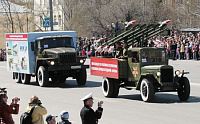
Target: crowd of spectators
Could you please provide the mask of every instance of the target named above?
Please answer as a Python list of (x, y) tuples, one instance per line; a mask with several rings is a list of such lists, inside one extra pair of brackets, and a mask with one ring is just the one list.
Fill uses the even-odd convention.
[(163, 37), (158, 36), (151, 38), (148, 42), (148, 46), (151, 46), (151, 43), (153, 47), (165, 47), (167, 52), (168, 58), (175, 60), (177, 59), (182, 60), (186, 59), (187, 60), (193, 59), (195, 60), (199, 60), (200, 52), (200, 33), (195, 34), (191, 33), (185, 33), (179, 34), (176, 32), (172, 33), (170, 34), (172, 35)]
[[(200, 58), (200, 33), (178, 33), (175, 31), (168, 36), (155, 36), (149, 39), (146, 47), (153, 47), (166, 48), (167, 57), (170, 59), (177, 60), (177, 59), (182, 60), (191, 60), (189, 59), (199, 60)], [(102, 34), (102, 37), (94, 37), (90, 39), (88, 38), (79, 38), (77, 42), (77, 54), (89, 57), (92, 56), (104, 56), (108, 54), (113, 55), (114, 51), (115, 51), (114, 46), (102, 46), (101, 47), (100, 42), (105, 42), (105, 38)], [(130, 46), (128, 47), (132, 47), (134, 46)]]
[[(12, 117), (12, 114), (19, 114), (19, 104), (20, 98), (17, 97), (13, 98), (11, 104), (8, 103), (8, 95), (6, 89), (7, 88), (0, 88), (0, 124), (15, 124), (15, 123)], [(31, 124), (29, 123), (38, 124), (43, 124), (45, 123), (43, 117), (43, 116), (47, 114), (47, 110), (42, 104), (41, 100), (36, 96), (32, 96), (30, 99), (30, 102), (27, 108), (26, 112), (29, 113), (30, 113), (31, 118), (26, 117), (29, 115), (25, 114), (27, 115), (22, 114), (20, 118), (20, 124)], [(68, 111), (62, 111), (60, 114), (61, 120), (62, 121), (57, 124), (71, 124), (68, 119), (69, 119), (69, 115)], [(54, 119), (59, 116), (56, 116), (48, 115), (46, 118), (46, 123), (49, 124), (56, 124), (56, 120)]]
[[(34, 95), (35, 96), (31, 96), (30, 101), (26, 110), (20, 117), (20, 124), (45, 124), (43, 117), (44, 116), (48, 113), (47, 110), (43, 105), (41, 101), (38, 97)], [(15, 124), (15, 123), (12, 117), (12, 114), (19, 114), (19, 110), (20, 106), (19, 104), (20, 98), (17, 97), (13, 98), (11, 104), (8, 103), (8, 94), (6, 88), (0, 88), (0, 124)], [(91, 93), (82, 98), (81, 101), (83, 101), (84, 106), (83, 107), (80, 112), (80, 116), (81, 118), (82, 124), (97, 124), (99, 119), (101, 118), (103, 110), (102, 105), (103, 105), (103, 101), (99, 101), (97, 106), (98, 106), (97, 110), (95, 112), (92, 108), (94, 103), (93, 94)], [(71, 122), (69, 120), (69, 115), (68, 111), (65, 110), (60, 112), (60, 116), (61, 120), (60, 122), (56, 123), (56, 118), (59, 116), (54, 116), (50, 114), (46, 116), (46, 124), (71, 124)]]

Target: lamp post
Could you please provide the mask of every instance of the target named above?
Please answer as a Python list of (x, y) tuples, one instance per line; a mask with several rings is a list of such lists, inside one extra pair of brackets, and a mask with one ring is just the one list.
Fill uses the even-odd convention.
[(50, 26), (52, 32), (53, 30), (53, 13), (52, 4), (52, 0), (49, 0), (50, 13)]

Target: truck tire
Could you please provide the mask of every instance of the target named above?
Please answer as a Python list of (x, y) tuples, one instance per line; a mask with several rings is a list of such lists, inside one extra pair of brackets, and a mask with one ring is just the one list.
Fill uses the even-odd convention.
[(49, 83), (49, 74), (46, 67), (42, 66), (41, 65), (38, 69), (37, 76), (37, 78), (39, 86), (44, 87), (48, 85)]
[(18, 73), (14, 72), (13, 75), (14, 75), (14, 79), (16, 83), (21, 83), (21, 78), (20, 73)]
[(104, 96), (110, 98), (114, 98), (118, 96), (119, 92), (119, 82), (117, 80), (109, 78), (103, 78), (102, 85), (102, 89)]
[(154, 88), (152, 82), (148, 79), (144, 78), (141, 83), (140, 86), (140, 91), (142, 99), (142, 100), (146, 102), (150, 102), (153, 98), (154, 94)]
[(21, 82), (24, 84), (29, 84), (31, 79), (31, 76), (28, 74), (21, 73)]
[(180, 88), (177, 89), (178, 96), (181, 101), (187, 101), (190, 95), (190, 85), (189, 81), (187, 77), (182, 77), (179, 82)]
[(87, 76), (86, 69), (85, 67), (84, 69), (80, 70), (77, 74), (76, 79), (77, 83), (79, 86), (87, 84), (86, 83)]

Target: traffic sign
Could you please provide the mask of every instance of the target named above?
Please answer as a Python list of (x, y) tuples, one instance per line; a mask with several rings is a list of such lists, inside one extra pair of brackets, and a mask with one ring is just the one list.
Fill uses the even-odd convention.
[(58, 25), (58, 22), (53, 22), (53, 25)]
[(43, 26), (44, 28), (48, 28), (50, 25), (50, 18), (45, 18), (43, 22)]

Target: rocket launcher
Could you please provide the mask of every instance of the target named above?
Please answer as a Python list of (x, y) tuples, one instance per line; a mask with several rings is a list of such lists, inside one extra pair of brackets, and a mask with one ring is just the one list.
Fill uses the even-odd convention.
[(169, 19), (158, 24), (142, 25), (137, 24), (137, 25), (131, 27), (130, 24), (135, 24), (130, 22), (129, 22), (125, 28), (125, 31), (117, 36), (106, 42), (105, 42), (101, 44), (105, 46), (108, 45), (110, 46), (113, 45), (117, 42), (121, 42), (122, 43), (126, 42), (129, 45), (137, 44), (137, 46), (142, 47), (145, 41), (147, 41), (149, 38), (154, 36), (163, 32), (167, 29), (167, 25), (170, 21)]

